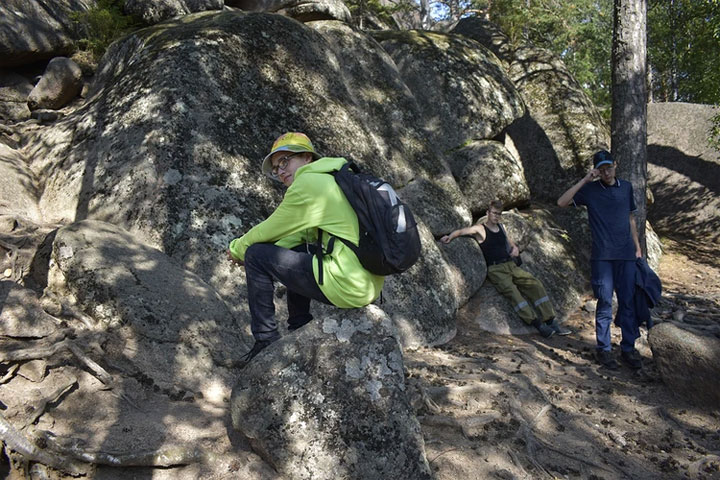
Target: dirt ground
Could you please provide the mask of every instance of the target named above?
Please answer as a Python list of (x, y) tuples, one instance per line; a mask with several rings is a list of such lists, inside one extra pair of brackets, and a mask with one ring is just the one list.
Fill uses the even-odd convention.
[[(638, 373), (622, 365), (620, 370), (611, 371), (597, 365), (594, 359), (594, 314), (579, 308), (565, 323), (575, 331), (571, 336), (543, 339), (539, 335), (503, 336), (482, 331), (473, 320), (479, 312), (460, 311), (457, 338), (445, 345), (406, 354), (410, 385), (419, 386), (422, 423), (428, 459), (438, 480), (507, 479), (523, 478), (644, 479), (720, 479), (720, 410), (697, 407), (670, 391), (663, 383), (654, 364), (644, 329), (637, 345), (645, 365)], [(658, 320), (669, 320), (674, 314), (720, 308), (720, 266), (717, 246), (663, 238), (666, 250), (658, 272), (663, 282), (665, 298), (654, 314)], [(619, 349), (619, 329), (612, 327), (616, 353)]]

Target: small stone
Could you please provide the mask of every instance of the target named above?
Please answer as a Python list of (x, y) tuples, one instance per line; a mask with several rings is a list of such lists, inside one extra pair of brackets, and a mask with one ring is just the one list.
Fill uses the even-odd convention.
[(3, 273), (4, 277), (9, 278), (12, 276), (12, 269), (10, 268), (6, 268)]

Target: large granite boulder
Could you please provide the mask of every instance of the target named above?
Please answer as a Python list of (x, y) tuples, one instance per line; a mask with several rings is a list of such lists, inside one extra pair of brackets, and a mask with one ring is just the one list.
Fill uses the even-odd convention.
[(495, 56), (478, 42), (458, 36), (424, 31), (396, 32), (376, 32), (375, 37), (392, 56), (399, 69), (406, 84), (418, 101), (422, 112), (426, 130), (431, 141), (445, 152), (461, 147), (470, 140), (492, 138), (524, 113), (523, 101)]
[[(416, 100), (406, 88), (391, 58), (373, 39), (340, 22), (312, 22), (312, 28), (284, 16), (262, 13), (204, 12), (144, 29), (114, 44), (102, 60), (85, 106), (46, 129), (28, 132), (28, 148), (35, 160), (33, 169), (48, 173), (39, 206), (48, 220), (74, 221), (89, 218), (116, 223), (199, 275), (219, 292), (239, 319), (246, 315), (244, 276), (233, 270), (223, 254), (230, 240), (266, 218), (282, 198), (283, 188), (260, 174), (260, 161), (280, 132), (303, 129), (323, 155), (344, 155), (392, 183), (412, 208), (421, 224), (428, 210), (428, 227), (442, 226), (443, 214), (461, 221), (470, 217), (447, 164), (426, 140)], [(455, 305), (453, 301), (421, 316), (416, 309), (403, 314), (414, 323), (427, 322), (433, 326), (422, 331), (435, 331), (444, 324), (443, 339), (449, 334)], [(429, 262), (413, 276), (412, 290), (442, 290), (445, 264)], [(446, 213), (424, 207), (418, 199), (430, 197), (447, 208)], [(426, 244), (444, 231), (427, 230)], [(284, 31), (282, 36), (267, 36), (268, 31)]]
[(591, 155), (600, 149), (608, 149), (610, 141), (609, 129), (597, 109), (560, 59), (549, 51), (528, 45), (511, 48), (497, 29), (488, 27), (488, 22), (472, 18), (461, 19), (453, 31), (476, 40), (495, 52), (507, 67), (507, 74), (519, 92), (527, 108), (526, 115), (514, 122), (505, 132), (512, 140), (523, 164), (533, 198), (542, 201), (553, 202), (589, 168)]
[(71, 17), (73, 12), (83, 12), (95, 5), (95, 0), (4, 0), (0, 5), (0, 68), (34, 63), (60, 55), (69, 54), (73, 49), (73, 42), (80, 37)]
[(396, 478), (431, 479), (432, 475), (424, 453), (424, 443), (419, 424), (413, 413), (405, 388), (402, 354), (389, 319), (379, 308), (372, 306), (317, 320), (266, 348), (245, 367), (232, 393), (230, 408), (233, 426), (247, 438), (257, 453), (288, 479), (319, 480), (345, 478)]
[(29, 95), (27, 101), (31, 110), (42, 109), (58, 109), (64, 106), (76, 97), (80, 92), (83, 85), (81, 68), (72, 60), (65, 57), (56, 57), (49, 62), (42, 76)]
[(454, 175), (470, 207), (472, 214), (476, 217), (482, 216), (489, 206), (489, 202), (495, 199), (502, 201), (506, 208), (527, 205), (530, 201), (530, 193), (521, 162), (513, 156), (502, 143), (490, 140), (478, 140), (469, 143), (465, 146), (453, 152), (449, 161)]
[(659, 370), (664, 383), (674, 392), (691, 402), (715, 408), (720, 404), (720, 385), (717, 380), (720, 376), (720, 340), (714, 336), (699, 335), (670, 322), (655, 325), (648, 333), (648, 341), (653, 353), (653, 358)]
[(186, 15), (192, 13), (213, 10), (222, 10), (224, 6), (223, 0), (125, 0), (123, 8), (124, 12), (129, 15), (133, 15), (141, 19), (145, 24), (152, 25), (161, 22), (165, 20)]
[(241, 326), (212, 288), (195, 275), (181, 268), (163, 253), (140, 242), (129, 233), (108, 223), (86, 220), (61, 228), (54, 238), (47, 288), (56, 297), (62, 298), (98, 323), (97, 328), (112, 330), (116, 336), (115, 342), (106, 353), (108, 359), (130, 371), (140, 371), (156, 385), (167, 390), (183, 390), (189, 395), (207, 396), (223, 386), (228, 389), (232, 376), (229, 370), (252, 343), (246, 324)]

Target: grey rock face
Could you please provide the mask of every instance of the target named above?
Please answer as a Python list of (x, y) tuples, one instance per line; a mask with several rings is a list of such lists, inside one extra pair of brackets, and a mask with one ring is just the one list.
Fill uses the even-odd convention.
[(0, 72), (0, 120), (15, 122), (26, 120), (30, 117), (30, 111), (27, 105), (27, 98), (33, 88), (32, 84), (24, 77), (17, 74)]
[(464, 145), (468, 140), (492, 138), (524, 113), (523, 101), (495, 56), (478, 42), (458, 36), (420, 31), (405, 32), (379, 32), (375, 36), (392, 56), (398, 66), (405, 82), (418, 100), (430, 140), (444, 152)]
[(0, 142), (0, 214), (11, 214), (26, 218), (32, 221), (40, 221), (40, 213), (38, 208), (39, 182), (34, 172), (30, 169), (24, 156), (19, 152)]
[(653, 358), (657, 365), (664, 383), (677, 394), (696, 404), (706, 405), (715, 408), (720, 404), (720, 386), (717, 381), (720, 376), (720, 367), (718, 361), (720, 357), (720, 339), (712, 336), (701, 336), (679, 327), (672, 323), (667, 322), (654, 326), (648, 333), (648, 341), (653, 353)]
[(133, 345), (131, 354), (121, 347), (115, 360), (123, 366), (132, 356), (131, 370), (139, 370), (163, 388), (174, 388), (173, 383), (183, 385), (185, 390), (209, 395), (215, 383), (227, 383), (227, 372), (223, 367), (230, 367), (247, 349), (249, 333), (239, 325), (212, 288), (195, 275), (177, 266), (163, 253), (139, 242), (126, 231), (107, 223), (87, 220), (61, 228), (54, 239), (47, 287), (57, 297), (69, 299), (80, 310), (100, 323), (100, 328), (118, 331), (126, 345)]
[(64, 57), (56, 57), (49, 62), (45, 71), (41, 79), (33, 89), (28, 97), (28, 105), (31, 110), (40, 109), (57, 109), (64, 106), (78, 95), (82, 88), (82, 72), (79, 66), (75, 62), (68, 58)]
[(319, 480), (362, 478), (398, 478), (427, 479), (433, 478), (424, 454), (424, 445), (419, 425), (412, 412), (405, 390), (402, 354), (390, 327), (389, 319), (377, 308), (371, 306), (316, 320), (266, 348), (244, 368), (232, 393), (230, 408), (233, 426), (248, 438), (254, 450), (288, 479)]
[(94, 0), (4, 0), (0, 5), (0, 67), (13, 66), (27, 64), (66, 54), (72, 50), (72, 43), (78, 36), (69, 14), (86, 10), (95, 4)]
[(479, 140), (470, 143), (462, 148), (455, 151), (449, 161), (454, 174), (474, 216), (482, 216), (489, 206), (489, 202), (495, 199), (499, 199), (508, 207), (528, 204), (530, 199), (530, 193), (522, 164), (508, 151), (502, 143), (490, 140)]
[(648, 184), (654, 195), (656, 201), (648, 207), (648, 218), (657, 229), (668, 233), (684, 235), (690, 237), (700, 237), (720, 241), (720, 154), (708, 145), (707, 134), (712, 125), (711, 118), (720, 111), (716, 106), (679, 103), (648, 103)]
[(222, 10), (224, 5), (223, 0), (126, 0), (124, 6), (125, 13), (129, 15), (134, 15), (140, 18), (147, 24), (152, 25), (163, 21), (169, 19), (186, 15), (192, 13), (211, 10)]

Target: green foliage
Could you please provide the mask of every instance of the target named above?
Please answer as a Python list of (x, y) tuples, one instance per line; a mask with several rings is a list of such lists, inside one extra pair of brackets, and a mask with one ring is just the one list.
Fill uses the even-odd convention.
[(411, 0), (399, 0), (391, 2), (384, 2), (381, 0), (347, 0), (345, 3), (349, 9), (355, 22), (358, 23), (357, 27), (364, 28), (363, 19), (369, 17), (374, 17), (387, 25), (393, 25), (392, 13), (406, 11), (411, 11), (418, 8)]
[(663, 101), (684, 101), (696, 103), (720, 103), (720, 71), (717, 60), (720, 56), (720, 2), (716, 0), (648, 0), (648, 55), (650, 67), (652, 71), (652, 91), (654, 98)]
[(112, 42), (127, 33), (141, 26), (139, 22), (131, 16), (124, 15), (121, 8), (122, 0), (98, 0), (96, 5), (83, 12), (73, 12), (71, 16), (82, 36), (78, 43), (79, 49), (92, 53), (96, 60), (100, 58)]

